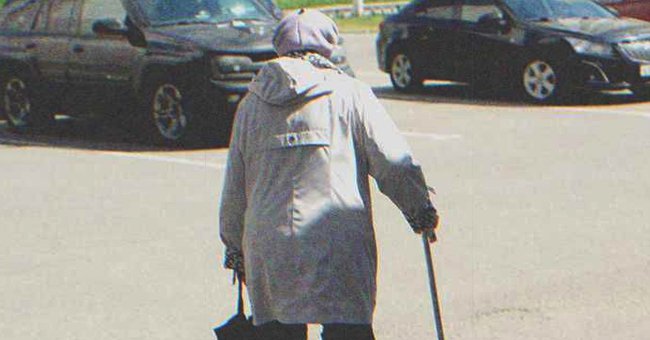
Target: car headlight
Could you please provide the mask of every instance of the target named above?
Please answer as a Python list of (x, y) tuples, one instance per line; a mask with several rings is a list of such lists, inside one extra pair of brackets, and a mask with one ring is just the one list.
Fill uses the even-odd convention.
[(251, 68), (254, 62), (248, 57), (244, 56), (234, 56), (224, 55), (222, 56), (216, 56), (212, 58), (211, 63), (212, 73), (215, 78), (223, 78), (225, 75), (234, 73), (251, 72)]
[(595, 42), (577, 38), (565, 38), (572, 46), (575, 52), (582, 54), (598, 56), (610, 57), (614, 57), (614, 50), (610, 44), (604, 43)]

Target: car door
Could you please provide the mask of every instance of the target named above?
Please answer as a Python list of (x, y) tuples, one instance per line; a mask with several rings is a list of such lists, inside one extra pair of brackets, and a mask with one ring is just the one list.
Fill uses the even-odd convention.
[(81, 0), (79, 23), (76, 34), (71, 44), (71, 56), (69, 62), (69, 71), (71, 80), (75, 86), (94, 86), (98, 89), (105, 88), (123, 89), (128, 87), (131, 83), (136, 58), (144, 53), (144, 49), (132, 46), (125, 35), (120, 33), (94, 33), (93, 24), (98, 20), (112, 20), (126, 27), (125, 22), (127, 13), (122, 4), (121, 0)]
[(61, 84), (66, 84), (68, 79), (67, 68), (67, 63), (70, 56), (70, 46), (74, 16), (74, 11), (77, 0), (53, 0), (44, 4), (41, 8), (35, 23), (33, 33), (28, 48), (33, 51), (36, 67), (43, 80), (48, 83)]
[(458, 0), (431, 0), (423, 2), (421, 6), (414, 8), (414, 14), (415, 20), (425, 24), (419, 27), (420, 31), (413, 35), (413, 55), (415, 62), (429, 77), (453, 79), (456, 72), (455, 63), (455, 56), (458, 51), (456, 44), (456, 38), (459, 21), (460, 8)]
[[(495, 0), (462, 0), (461, 13), (461, 24), (457, 38), (457, 42), (463, 52), (457, 55), (456, 62), (462, 78), (467, 81), (474, 82), (486, 81), (487, 78), (505, 76), (508, 71), (508, 64), (513, 62), (517, 45), (523, 36), (520, 31), (512, 27), (511, 22), (506, 13)], [(502, 26), (497, 26), (495, 18), (501, 18)], [(492, 19), (487, 23), (487, 18)]]

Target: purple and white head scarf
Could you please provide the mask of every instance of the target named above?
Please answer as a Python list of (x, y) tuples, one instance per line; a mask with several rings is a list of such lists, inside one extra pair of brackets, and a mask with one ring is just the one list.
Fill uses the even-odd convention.
[(276, 51), (280, 56), (288, 55), (293, 52), (304, 51), (313, 51), (329, 59), (337, 45), (339, 35), (337, 25), (327, 16), (319, 11), (302, 9), (298, 11), (288, 15), (283, 19), (277, 28), (273, 40), (273, 44)]

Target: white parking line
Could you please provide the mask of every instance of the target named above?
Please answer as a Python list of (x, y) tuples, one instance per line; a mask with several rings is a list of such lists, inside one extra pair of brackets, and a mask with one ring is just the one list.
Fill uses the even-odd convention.
[[(101, 152), (102, 154), (116, 157), (136, 159), (152, 161), (187, 165), (220, 170), (225, 169), (226, 164), (205, 162), (173, 157), (160, 156), (145, 154), (118, 152)], [(458, 139), (462, 138), (462, 135), (452, 134), (440, 134), (416, 132), (403, 132), (403, 135), (407, 137), (432, 139), (440, 141)]]
[(434, 133), (414, 132), (402, 132), (402, 135), (413, 138), (422, 138), (431, 139), (439, 141), (444, 141), (448, 140), (461, 139), (462, 137), (461, 135), (455, 134), (438, 134)]
[[(120, 158), (135, 159), (139, 160), (161, 162), (166, 163), (186, 165), (204, 168), (220, 170), (225, 169), (226, 165), (222, 163), (214, 163), (206, 161), (199, 161), (176, 157), (161, 156), (148, 154), (111, 151), (99, 151), (91, 153)], [(414, 138), (423, 138), (441, 141), (457, 139), (463, 138), (461, 135), (453, 134), (443, 134), (416, 132), (402, 132), (403, 136)], [(0, 143), (13, 144), (13, 145), (45, 147), (52, 146), (46, 143), (33, 142), (7, 138), (0, 138)]]
[[(204, 162), (174, 157), (159, 156), (147, 154), (143, 154), (109, 151), (104, 151), (94, 152), (91, 150), (83, 150), (85, 151), (89, 151), (93, 154), (98, 154), (121, 158), (126, 158), (143, 160), (169, 163), (186, 165), (221, 170), (225, 169), (225, 164), (217, 163)], [(9, 138), (0, 138), (0, 143), (11, 145), (41, 147), (52, 147), (53, 145), (45, 143), (21, 140)]]
[(618, 115), (638, 117), (645, 118), (650, 118), (650, 113), (646, 113), (638, 111), (622, 110), (597, 109), (593, 108), (561, 107), (555, 107), (554, 110), (557, 111), (572, 112), (593, 114), (600, 115)]
[(174, 157), (158, 156), (146, 154), (140, 154), (120, 152), (101, 152), (101, 154), (122, 158), (127, 158), (143, 160), (186, 165), (194, 166), (213, 169), (221, 170), (225, 169), (225, 164), (217, 163), (212, 163), (205, 161), (204, 162)]

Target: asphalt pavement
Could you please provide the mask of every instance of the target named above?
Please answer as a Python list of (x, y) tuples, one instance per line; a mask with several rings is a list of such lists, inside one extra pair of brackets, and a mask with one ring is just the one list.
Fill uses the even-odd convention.
[[(463, 84), (430, 81), (422, 93), (406, 95), (393, 92), (387, 75), (378, 72), (374, 58), (374, 35), (346, 35), (350, 61), (360, 79), (369, 82), (410, 143), (431, 185), (435, 187), (442, 223), (434, 253), (447, 338), (476, 340), (567, 339), (647, 339), (650, 332), (650, 235), (650, 104), (625, 93), (595, 94), (561, 106), (529, 105), (508, 94), (482, 94)], [(21, 340), (212, 339), (211, 328), (235, 313), (236, 288), (230, 284), (230, 273), (221, 267), (223, 249), (218, 236), (218, 204), (227, 149), (218, 146), (181, 150), (168, 150), (139, 144), (120, 128), (102, 121), (60, 119), (53, 131), (15, 134), (0, 123), (0, 338)], [(379, 291), (374, 324), (378, 340), (435, 339), (435, 335), (421, 242), (389, 200), (375, 190), (374, 208), (379, 248)], [(310, 327), (310, 338), (317, 339), (318, 327)]]

